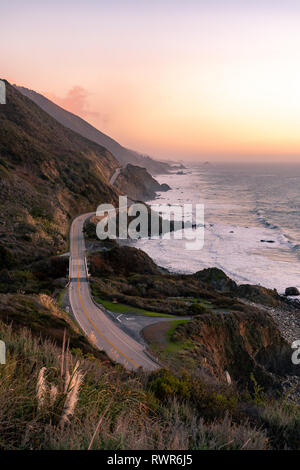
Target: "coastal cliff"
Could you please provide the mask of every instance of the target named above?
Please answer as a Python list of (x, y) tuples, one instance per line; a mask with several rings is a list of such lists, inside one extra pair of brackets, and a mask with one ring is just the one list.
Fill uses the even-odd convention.
[[(276, 292), (256, 286), (248, 286), (246, 294), (264, 291), (257, 298), (257, 304), (242, 299), (240, 295), (243, 289), (238, 289), (237, 285), (220, 270), (204, 270), (192, 275), (179, 275), (162, 271), (147, 254), (132, 247), (120, 247), (116, 246), (109, 250), (92, 254), (90, 258), (90, 267), (92, 275), (92, 289), (96, 298), (115, 302), (121, 305), (128, 305), (133, 311), (141, 309), (184, 318), (167, 338), (175, 345), (176, 355), (165, 350), (166, 344), (164, 335), (168, 330), (162, 332), (160, 323), (147, 327), (144, 332), (144, 337), (159, 355), (164, 363), (173, 370), (188, 369), (197, 375), (203, 373), (222, 383), (226, 383), (225, 370), (229, 373), (232, 380), (241, 386), (251, 385), (251, 378), (253, 374), (260, 384), (267, 388), (275, 388), (280, 382), (280, 378), (288, 374), (298, 374), (297, 368), (291, 363), (291, 347), (282, 335), (271, 315), (261, 306), (260, 302), (269, 305), (272, 298), (278, 310), (285, 308), (285, 303)], [(223, 282), (217, 285), (218, 289), (211, 285), (211, 278), (217, 278)], [(225, 290), (224, 281), (226, 279), (228, 290)]]
[(189, 355), (193, 360), (197, 369), (201, 369), (220, 382), (226, 382), (225, 370), (229, 372), (230, 378), (240, 385), (251, 385), (251, 378), (253, 374), (259, 384), (265, 388), (273, 387), (280, 382), (277, 378), (293, 371), (291, 360), (291, 348), (281, 335), (276, 325), (270, 316), (252, 307), (248, 311), (242, 312), (229, 311), (225, 313), (212, 313), (199, 316), (192, 321), (178, 326), (173, 335), (173, 340), (182, 343), (188, 340), (192, 345)]
[(154, 199), (157, 191), (161, 191), (160, 192), (169, 190), (171, 188), (166, 184), (160, 184), (147, 172), (146, 168), (129, 164), (122, 170), (115, 183), (115, 187), (121, 192), (126, 195), (130, 198), (134, 200), (142, 200), (142, 201)]

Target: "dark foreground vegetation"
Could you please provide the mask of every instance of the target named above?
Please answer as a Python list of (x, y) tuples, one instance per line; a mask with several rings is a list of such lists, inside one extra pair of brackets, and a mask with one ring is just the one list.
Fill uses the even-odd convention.
[(70, 351), (67, 345), (68, 337), (62, 339), (63, 346), (52, 339), (50, 329), (48, 341), (38, 335), (33, 335), (29, 328), (14, 329), (16, 325), (8, 325), (0, 321), (0, 335), (6, 343), (8, 352), (7, 363), (0, 368), (0, 449), (7, 449), (134, 449), (299, 449), (299, 409), (294, 405), (288, 404), (285, 399), (270, 401), (256, 382), (253, 393), (239, 392), (235, 386), (227, 387), (185, 374), (175, 374), (167, 370), (162, 370), (148, 377), (142, 373), (128, 373), (118, 366), (113, 366), (106, 360), (95, 358), (93, 354), (84, 352), (84, 348), (75, 348)]

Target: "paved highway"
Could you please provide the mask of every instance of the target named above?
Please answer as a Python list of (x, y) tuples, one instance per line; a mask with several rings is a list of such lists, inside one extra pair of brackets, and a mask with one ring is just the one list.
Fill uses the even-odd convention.
[(120, 174), (122, 169), (123, 168), (118, 168), (114, 173), (111, 178), (110, 181), (111, 184), (113, 185)]
[(111, 320), (106, 315), (101, 309), (95, 305), (92, 299), (89, 286), (88, 275), (86, 261), (86, 253), (85, 242), (83, 232), (84, 221), (94, 213), (87, 213), (79, 216), (73, 221), (70, 232), (70, 252), (69, 273), (70, 277), (69, 296), (71, 306), (74, 316), (84, 332), (99, 349), (104, 350), (113, 361), (120, 363), (128, 369), (135, 370), (141, 367), (148, 371), (156, 370), (160, 367), (146, 354), (142, 345), (129, 336), (123, 331)]

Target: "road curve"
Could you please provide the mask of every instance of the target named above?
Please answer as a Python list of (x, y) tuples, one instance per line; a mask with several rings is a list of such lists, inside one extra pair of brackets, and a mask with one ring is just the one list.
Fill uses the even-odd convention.
[(114, 173), (110, 179), (110, 184), (112, 184), (113, 185), (120, 174), (122, 170), (121, 166), (120, 168), (117, 168)]
[(70, 232), (70, 250), (69, 273), (70, 278), (69, 291), (69, 297), (72, 310), (77, 321), (84, 332), (98, 348), (105, 351), (112, 360), (121, 364), (128, 369), (135, 370), (140, 367), (148, 371), (152, 371), (159, 368), (158, 364), (153, 361), (145, 352), (143, 346), (125, 333), (111, 320), (106, 315), (100, 308), (96, 306), (92, 299), (90, 291), (87, 271), (85, 242), (83, 232), (84, 221), (94, 213), (87, 213), (79, 216), (73, 221)]

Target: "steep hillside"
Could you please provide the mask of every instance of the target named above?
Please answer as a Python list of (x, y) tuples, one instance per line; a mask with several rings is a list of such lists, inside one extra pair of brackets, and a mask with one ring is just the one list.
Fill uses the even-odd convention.
[(229, 372), (232, 379), (237, 383), (249, 386), (253, 373), (259, 384), (266, 388), (272, 386), (274, 391), (276, 382), (275, 375), (283, 376), (287, 373), (293, 374), (298, 372), (291, 362), (290, 345), (284, 340), (271, 317), (258, 309), (249, 307), (246, 312), (230, 311), (223, 313), (210, 312), (197, 317), (193, 321), (179, 325), (173, 335), (173, 340), (180, 344), (190, 341), (189, 350), (184, 352), (194, 361), (196, 367), (200, 368), (219, 381), (226, 381), (225, 370)]
[(109, 183), (109, 179), (119, 164), (112, 154), (104, 148), (86, 139), (61, 125), (34, 103), (6, 82), (7, 88), (7, 104), (0, 107), (0, 202), (1, 206), (0, 225), (0, 258), (5, 261), (2, 267), (11, 267), (18, 262), (28, 261), (55, 253), (66, 248), (66, 243), (70, 221), (75, 215), (95, 209), (100, 202), (112, 202), (117, 200), (117, 192)]
[(151, 174), (166, 173), (171, 167), (166, 163), (157, 161), (147, 156), (142, 155), (137, 152), (127, 149), (122, 146), (112, 138), (101, 132), (79, 117), (65, 110), (52, 102), (40, 94), (23, 87), (16, 87), (21, 93), (29, 98), (60, 123), (76, 132), (84, 137), (101, 145), (108, 149), (116, 157), (120, 163), (124, 166), (128, 163), (145, 167)]

